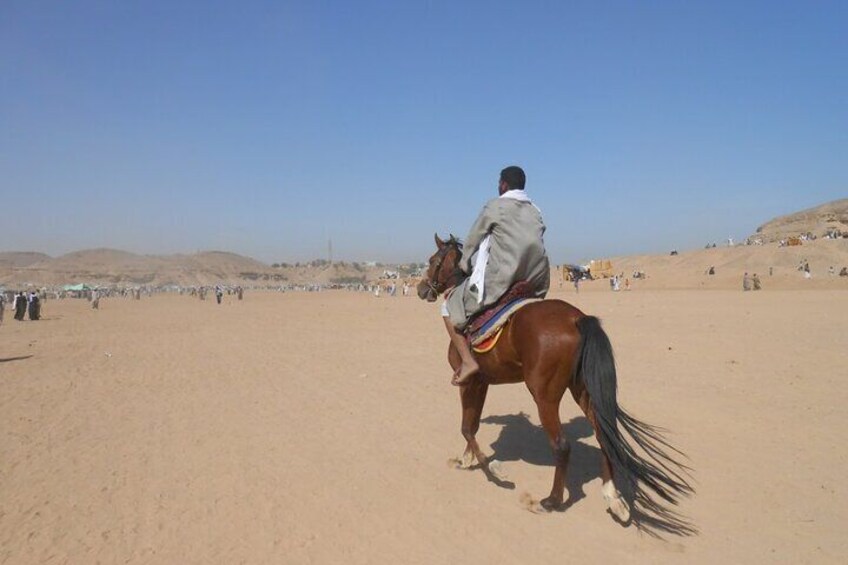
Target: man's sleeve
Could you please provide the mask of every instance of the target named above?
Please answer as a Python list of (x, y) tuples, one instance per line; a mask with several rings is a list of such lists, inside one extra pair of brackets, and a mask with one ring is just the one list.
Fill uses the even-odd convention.
[(472, 226), (463, 244), (463, 254), (460, 264), (460, 268), (466, 273), (471, 273), (472, 270), (471, 259), (482, 241), (491, 231), (495, 224), (496, 216), (493, 203), (489, 202), (484, 207)]

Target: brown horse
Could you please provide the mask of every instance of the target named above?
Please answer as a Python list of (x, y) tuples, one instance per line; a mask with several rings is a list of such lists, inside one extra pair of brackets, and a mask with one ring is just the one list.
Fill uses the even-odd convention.
[[(460, 389), (462, 409), (462, 434), (467, 443), (459, 466), (470, 469), (475, 458), (491, 480), (502, 481), (503, 476), (496, 461), (489, 461), (480, 448), (475, 437), (489, 385), (525, 382), (536, 404), (542, 426), (549, 439), (555, 462), (555, 473), (550, 495), (539, 503), (545, 511), (564, 509), (564, 490), (570, 447), (560, 421), (559, 404), (568, 389), (593, 428), (602, 452), (602, 492), (611, 513), (623, 523), (631, 521), (631, 505), (636, 511), (636, 525), (681, 534), (690, 534), (696, 531), (685, 518), (655, 500), (649, 492), (676, 506), (680, 496), (695, 492), (684, 477), (690, 469), (675, 461), (663, 448), (682, 454), (667, 443), (660, 429), (637, 420), (618, 406), (616, 372), (611, 344), (598, 319), (587, 315), (565, 301), (548, 299), (526, 305), (512, 316), (495, 347), (485, 354), (476, 354), (481, 371)], [(419, 298), (431, 301), (460, 282), (466, 275), (457, 267), (462, 254), (462, 245), (454, 236), (444, 242), (436, 235), (437, 252), (430, 258), (428, 272), (417, 288)], [(460, 355), (451, 344), (447, 358), (455, 371), (460, 365)], [(640, 455), (621, 431), (629, 435), (644, 455)]]

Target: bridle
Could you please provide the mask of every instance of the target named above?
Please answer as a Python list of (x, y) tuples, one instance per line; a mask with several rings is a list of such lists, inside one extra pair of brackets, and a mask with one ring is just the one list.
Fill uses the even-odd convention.
[[(425, 281), (427, 288), (437, 296), (454, 287), (466, 277), (465, 273), (456, 265), (453, 270), (443, 283), (435, 283), (431, 281), (429, 275)], [(453, 249), (460, 252), (458, 241), (450, 240), (438, 251), (438, 262), (433, 272), (435, 277), (438, 277), (449, 251)]]

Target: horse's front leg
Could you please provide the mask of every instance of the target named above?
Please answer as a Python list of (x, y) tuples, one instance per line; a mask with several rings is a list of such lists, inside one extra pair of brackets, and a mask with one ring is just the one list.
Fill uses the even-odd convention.
[[(452, 460), (458, 468), (467, 469), (471, 468), (476, 460), (487, 474), (492, 473), (498, 480), (504, 480), (503, 474), (497, 461), (490, 462), (488, 458), (481, 449), (476, 439), (476, 434), (479, 429), (482, 412), (489, 385), (479, 378), (474, 377), (467, 384), (460, 387), (460, 395), (462, 410), (461, 432), (467, 443), (463, 454), (460, 458)], [(449, 351), (449, 362), (455, 371), (461, 363), (461, 358), (452, 346)]]
[(476, 439), (476, 433), (478, 432), (483, 408), (487, 394), (488, 384), (481, 382), (479, 378), (474, 378), (470, 383), (460, 387), (460, 395), (462, 411), (461, 433), (466, 442), (466, 447), (462, 459), (462, 468), (469, 468), (473, 463), (475, 458), (485, 468), (487, 464), (487, 458), (482, 452)]
[(476, 434), (479, 428), (482, 411), (489, 385), (480, 379), (475, 378), (469, 384), (461, 386), (460, 393), (463, 411), (461, 432), (466, 441), (466, 448), (462, 457), (457, 466), (466, 469), (472, 466), (475, 459), (490, 480), (503, 483), (509, 480), (499, 461), (487, 457), (483, 452), (476, 439)]

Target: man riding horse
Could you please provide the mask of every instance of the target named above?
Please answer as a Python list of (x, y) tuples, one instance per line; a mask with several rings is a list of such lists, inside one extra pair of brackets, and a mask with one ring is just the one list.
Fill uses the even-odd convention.
[(545, 228), (539, 208), (534, 205), (524, 191), (526, 179), (524, 171), (519, 166), (511, 166), (501, 170), (498, 188), (499, 196), (486, 203), (464, 242), (462, 258), (459, 267), (463, 273), (470, 274), (450, 292), (441, 311), (449, 335), (463, 362), (452, 378), (453, 385), (463, 385), (480, 369), (465, 338), (462, 334), (471, 319), (494, 304), (517, 282), (525, 281), (529, 290), (527, 297), (544, 298), (550, 286), (550, 270), (543, 240)]
[[(559, 415), (561, 401), (567, 390), (588, 420), (601, 447), (601, 489), (610, 512), (623, 524), (631, 520), (631, 505), (638, 507), (637, 523), (656, 530), (689, 535), (698, 531), (687, 519), (662, 503), (678, 504), (678, 498), (695, 492), (687, 481), (690, 469), (674, 459), (674, 453), (682, 455), (663, 438), (662, 430), (632, 416), (617, 403), (617, 374), (611, 342), (598, 319), (559, 299), (519, 301), (523, 297), (544, 297), (549, 287), (549, 269), (542, 239), (545, 229), (540, 212), (523, 192), (525, 176), (519, 167), (508, 167), (502, 171), (499, 186), (500, 197), (488, 202), (472, 228), (464, 247), (454, 236), (444, 242), (436, 235), (437, 252), (430, 257), (427, 273), (418, 286), (419, 298), (432, 302), (441, 294), (447, 295), (442, 314), (451, 340), (447, 359), (455, 372), (453, 383), (459, 385), (462, 410), (461, 430), (467, 446), (457, 465), (470, 469), (475, 459), (491, 480), (504, 480), (496, 461), (488, 459), (476, 439), (489, 385), (524, 383), (537, 406), (540, 421), (551, 447), (556, 467), (550, 495), (537, 503), (542, 510), (564, 510), (567, 471), (571, 447)], [(475, 359), (462, 332), (472, 333), (483, 339), (493, 310), (487, 307), (500, 304), (517, 305), (507, 324), (500, 327), (491, 344), (475, 349), (481, 353)]]

